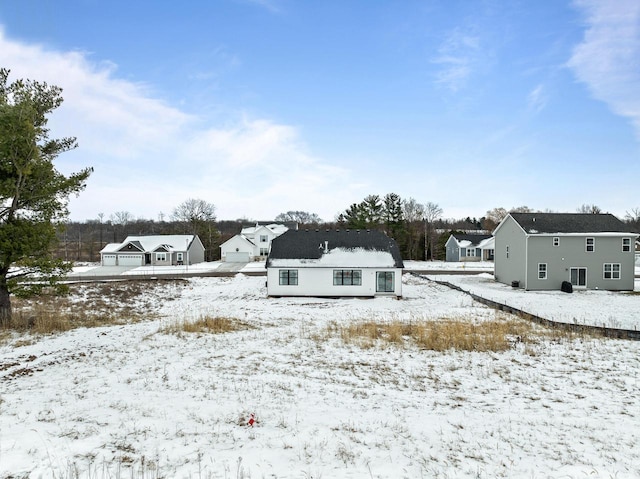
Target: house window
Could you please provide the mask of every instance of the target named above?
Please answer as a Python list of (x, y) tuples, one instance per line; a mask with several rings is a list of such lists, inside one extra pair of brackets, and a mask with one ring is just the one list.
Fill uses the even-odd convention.
[(376, 284), (376, 292), (394, 292), (394, 272), (377, 272), (376, 275), (377, 279)]
[(595, 238), (591, 237), (587, 237), (589, 238), (586, 238), (586, 252), (594, 252), (595, 250)]
[(623, 238), (622, 241), (622, 252), (630, 252), (631, 250), (631, 239), (629, 238)]
[(166, 253), (156, 253), (156, 261), (163, 262), (165, 262), (167, 259)]
[(266, 256), (270, 253), (269, 252), (268, 248), (260, 248), (260, 256)]
[(508, 260), (509, 256), (509, 245), (507, 245), (506, 248), (506, 257)]
[(361, 285), (361, 270), (333, 270), (333, 285)]
[(475, 256), (475, 249), (473, 248), (467, 248), (466, 251), (466, 255), (467, 257), (471, 257)]
[(176, 259), (178, 262), (182, 262), (183, 260), (183, 253), (177, 253), (176, 255)]
[(268, 235), (260, 235), (260, 242), (268, 242)]
[(538, 279), (543, 280), (547, 279), (547, 264), (545, 263), (539, 263), (538, 266)]
[(298, 285), (298, 270), (279, 270), (279, 285)]
[(603, 270), (604, 271), (603, 276), (604, 279), (609, 279), (620, 280), (620, 264), (616, 263), (605, 263)]
[(553, 237), (553, 245), (554, 247), (558, 247), (560, 243), (560, 238), (558, 237)]

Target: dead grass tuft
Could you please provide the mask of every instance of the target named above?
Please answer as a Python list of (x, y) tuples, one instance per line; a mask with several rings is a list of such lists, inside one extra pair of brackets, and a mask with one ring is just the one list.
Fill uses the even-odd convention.
[(155, 318), (154, 312), (162, 302), (170, 300), (174, 297), (176, 288), (180, 288), (184, 283), (180, 281), (155, 281), (127, 281), (125, 282), (91, 283), (69, 285), (69, 294), (62, 296), (51, 294), (44, 294), (28, 299), (12, 298), (12, 321), (0, 329), (0, 341), (9, 339), (12, 330), (19, 333), (48, 334), (65, 331), (81, 327), (93, 327), (126, 324)]
[(513, 348), (515, 344), (520, 343), (531, 346), (545, 338), (554, 340), (576, 338), (575, 332), (544, 328), (522, 319), (512, 316), (507, 316), (485, 321), (474, 322), (464, 318), (442, 318), (435, 320), (417, 320), (405, 321), (395, 320), (387, 321), (373, 320), (359, 321), (338, 327), (333, 322), (324, 334), (329, 337), (333, 331), (337, 330), (338, 335), (346, 344), (353, 344), (363, 348), (414, 345), (422, 349), (437, 351), (456, 350), (460, 351), (499, 352)]
[(177, 320), (162, 328), (160, 332), (179, 335), (183, 333), (205, 333), (218, 334), (247, 329), (251, 329), (249, 325), (234, 318), (224, 317), (202, 316), (195, 321), (183, 320)]

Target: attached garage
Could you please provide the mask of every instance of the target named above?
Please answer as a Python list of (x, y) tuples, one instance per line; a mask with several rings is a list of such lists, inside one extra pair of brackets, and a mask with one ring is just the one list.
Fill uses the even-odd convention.
[(102, 260), (103, 266), (115, 266), (117, 263), (116, 258), (118, 257), (114, 254), (103, 254), (102, 256)]
[(227, 262), (246, 263), (250, 261), (250, 254), (247, 252), (227, 252), (225, 257), (225, 261)]
[(118, 265), (123, 266), (139, 266), (143, 265), (143, 254), (122, 254), (118, 256)]

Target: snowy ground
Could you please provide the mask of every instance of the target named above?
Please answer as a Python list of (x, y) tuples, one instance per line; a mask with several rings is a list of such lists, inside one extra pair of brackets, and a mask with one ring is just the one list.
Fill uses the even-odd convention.
[(575, 290), (571, 295), (560, 291), (526, 291), (495, 282), (492, 275), (486, 273), (472, 276), (448, 275), (431, 276), (436, 281), (445, 281), (456, 285), (483, 298), (507, 305), (552, 321), (621, 329), (640, 330), (640, 288), (636, 280), (635, 293), (588, 290)]
[[(639, 342), (588, 338), (544, 340), (534, 345), (517, 344), (504, 353), (431, 352), (409, 346), (360, 348), (326, 335), (327, 325), (366, 319), (433, 319), (455, 317), (475, 321), (493, 318), (497, 313), (472, 301), (466, 294), (405, 274), (404, 299), (336, 300), (305, 298), (265, 299), (264, 278), (240, 275), (232, 278), (196, 278), (183, 282), (157, 283), (156, 287), (171, 301), (157, 303), (158, 319), (128, 325), (78, 330), (28, 341), (20, 337), (0, 346), (0, 477), (335, 478), (640, 478)], [(161, 328), (177, 320), (197, 318), (203, 314), (232, 316), (250, 324), (253, 328), (226, 334), (166, 334)], [(593, 313), (604, 312), (621, 296), (602, 294)], [(252, 428), (245, 424), (252, 412), (258, 421)]]

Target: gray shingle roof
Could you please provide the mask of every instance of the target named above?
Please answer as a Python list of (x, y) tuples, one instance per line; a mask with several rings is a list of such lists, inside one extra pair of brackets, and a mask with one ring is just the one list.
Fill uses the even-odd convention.
[(455, 234), (454, 232), (453, 236), (459, 241), (457, 242), (464, 241), (468, 241), (474, 245), (478, 245), (482, 241), (493, 236), (489, 234)]
[(510, 213), (514, 220), (528, 233), (594, 233), (617, 232), (625, 233), (630, 232), (630, 228), (624, 223), (611, 214), (551, 213)]
[(272, 259), (320, 259), (324, 252), (324, 247), (319, 247), (327, 242), (329, 249), (339, 248), (346, 249), (352, 249), (361, 248), (366, 250), (386, 252), (390, 253), (394, 261), (394, 266), (398, 268), (404, 268), (402, 258), (397, 243), (382, 232), (375, 230), (289, 230), (272, 241), (270, 253), (268, 257), (266, 266), (269, 267)]

